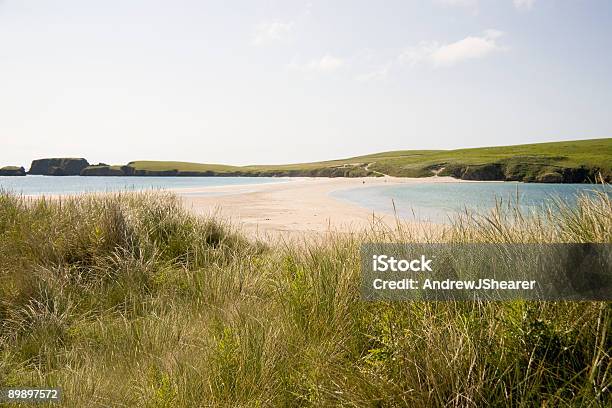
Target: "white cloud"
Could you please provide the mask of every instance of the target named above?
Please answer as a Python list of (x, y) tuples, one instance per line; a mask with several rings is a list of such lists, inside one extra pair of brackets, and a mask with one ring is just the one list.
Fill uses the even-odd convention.
[(389, 75), (392, 65), (390, 62), (373, 70), (369, 72), (355, 76), (355, 79), (361, 82), (368, 82), (383, 81), (387, 79)]
[(333, 56), (328, 54), (324, 56), (319, 59), (312, 60), (305, 64), (300, 64), (294, 61), (288, 67), (308, 72), (325, 73), (329, 73), (337, 70), (345, 65), (345, 61), (341, 58)]
[(287, 42), (289, 39), (294, 26), (294, 23), (290, 21), (288, 22), (272, 21), (274, 22), (269, 22), (261, 23), (256, 26), (255, 33), (251, 43), (258, 46), (276, 42)]
[(431, 64), (436, 67), (449, 66), (466, 60), (482, 58), (490, 54), (505, 49), (496, 42), (503, 33), (497, 30), (487, 30), (480, 36), (469, 36), (456, 42), (447, 44), (441, 44), (437, 42), (422, 42), (418, 46), (407, 48), (398, 58), (400, 63), (412, 66), (425, 62)]
[(514, 7), (520, 10), (531, 10), (535, 2), (535, 0), (513, 0)]
[(414, 66), (427, 61), (431, 59), (431, 57), (440, 47), (439, 43), (435, 42), (427, 42), (423, 41), (416, 46), (412, 46), (407, 48), (399, 55), (397, 59), (399, 64), (403, 65)]
[(489, 54), (502, 49), (497, 43), (497, 39), (502, 35), (502, 32), (495, 30), (486, 30), (483, 36), (478, 37), (470, 36), (457, 42), (441, 46), (431, 54), (431, 58), (436, 66), (444, 66), (453, 65), (464, 60), (482, 58)]

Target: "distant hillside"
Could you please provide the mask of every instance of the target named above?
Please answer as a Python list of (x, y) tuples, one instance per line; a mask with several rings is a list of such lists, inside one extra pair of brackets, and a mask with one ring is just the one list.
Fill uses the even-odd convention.
[(404, 177), (450, 176), (468, 180), (509, 180), (529, 182), (573, 183), (592, 182), (600, 175), (608, 182), (612, 181), (612, 138), (509, 146), (446, 150), (412, 150), (387, 152), (339, 160), (283, 165), (271, 165), (235, 166), (165, 161), (133, 161), (124, 166), (99, 165), (86, 167), (80, 174), (89, 176), (119, 175), (136, 176), (276, 176), (353, 177), (386, 175)]

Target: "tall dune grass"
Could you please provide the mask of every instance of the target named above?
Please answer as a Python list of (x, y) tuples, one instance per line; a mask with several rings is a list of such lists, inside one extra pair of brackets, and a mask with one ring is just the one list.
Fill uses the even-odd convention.
[(183, 210), (177, 197), (163, 194), (122, 194), (49, 200), (31, 200), (5, 193), (0, 193), (0, 386), (62, 386), (64, 407), (100, 406), (184, 407), (203, 406), (454, 406), (611, 406), (612, 304), (604, 302), (362, 302), (359, 298), (359, 245), (366, 241), (497, 242), (612, 242), (612, 208), (608, 194), (581, 198), (574, 209), (558, 203), (538, 217), (499, 207), (486, 215), (458, 217), (446, 231), (426, 234), (404, 225), (349, 236), (336, 234), (294, 245), (253, 242), (219, 220), (198, 218)]

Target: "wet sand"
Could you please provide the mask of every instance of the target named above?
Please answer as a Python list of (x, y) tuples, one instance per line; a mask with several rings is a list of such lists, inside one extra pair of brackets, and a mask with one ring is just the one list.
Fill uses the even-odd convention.
[[(371, 228), (374, 225), (392, 227), (398, 223), (393, 214), (378, 213), (351, 203), (331, 197), (329, 193), (339, 190), (383, 185), (460, 182), (450, 177), (410, 178), (379, 177), (377, 178), (296, 178), (282, 183), (242, 186), (222, 186), (176, 190), (182, 198), (186, 208), (199, 215), (217, 215), (238, 225), (246, 232), (252, 235), (274, 235), (319, 234), (329, 232), (353, 232)], [(440, 228), (437, 224), (426, 224), (414, 221), (402, 221), (417, 224), (423, 227)]]

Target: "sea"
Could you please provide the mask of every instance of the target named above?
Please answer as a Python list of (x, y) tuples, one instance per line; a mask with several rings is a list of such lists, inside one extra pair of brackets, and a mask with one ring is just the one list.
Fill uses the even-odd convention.
[[(589, 184), (553, 184), (506, 182), (450, 182), (448, 183), (411, 183), (357, 188), (335, 191), (330, 194), (334, 198), (355, 204), (373, 211), (394, 214), (402, 218), (438, 222), (449, 222), (457, 213), (489, 211), (497, 205), (506, 206), (519, 206), (523, 212), (538, 212), (559, 201), (574, 206), (581, 194), (594, 194), (598, 191), (610, 195), (611, 191), (609, 186)], [(177, 190), (178, 194), (187, 196), (224, 194), (223, 189), (218, 192), (199, 192), (197, 188), (219, 186), (247, 186), (253, 186), (270, 183), (288, 182), (291, 178), (279, 177), (94, 177), (68, 176), (57, 177), (28, 175), (23, 177), (0, 176), (0, 190), (31, 196), (50, 195), (66, 195), (96, 192)]]
[(502, 182), (452, 182), (448, 183), (397, 184), (386, 186), (378, 186), (335, 191), (331, 195), (335, 198), (356, 204), (374, 211), (398, 215), (402, 218), (446, 223), (459, 213), (484, 213), (498, 206), (505, 208), (518, 206), (524, 214), (541, 212), (550, 207), (562, 202), (571, 206), (575, 206), (580, 195), (594, 195), (598, 191), (610, 195), (612, 189), (608, 186), (592, 184), (557, 184)]
[(212, 195), (216, 193), (189, 192), (189, 189), (195, 189), (205, 187), (242, 185), (246, 186), (272, 183), (287, 182), (288, 178), (272, 177), (146, 177), (131, 176), (127, 177), (115, 176), (92, 176), (88, 177), (76, 176), (47, 176), (30, 175), (17, 177), (0, 176), (0, 189), (18, 194), (31, 196), (52, 195), (69, 195), (81, 193), (133, 191), (157, 191), (175, 189), (186, 189), (180, 193), (186, 195), (196, 194), (205, 195)]

